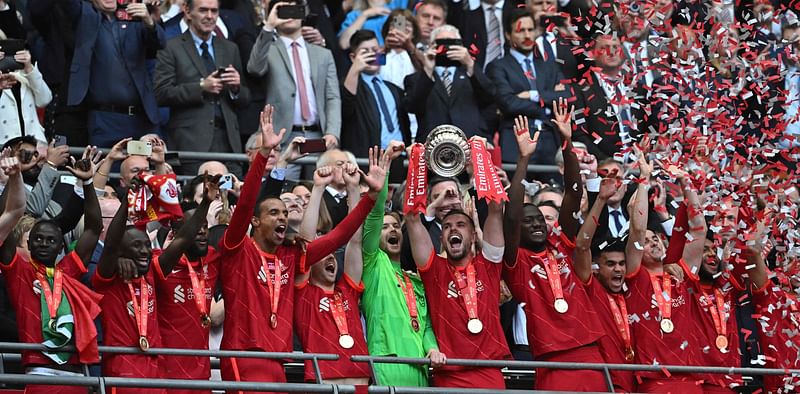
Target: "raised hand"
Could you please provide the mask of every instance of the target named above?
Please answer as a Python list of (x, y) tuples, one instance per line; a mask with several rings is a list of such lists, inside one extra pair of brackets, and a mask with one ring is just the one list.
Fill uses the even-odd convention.
[(343, 165), (342, 171), (342, 175), (346, 185), (348, 189), (353, 187), (357, 187), (360, 180), (360, 175), (358, 171), (358, 165), (348, 162)]
[(308, 155), (307, 153), (300, 153), (300, 146), (306, 141), (305, 137), (297, 136), (299, 137), (294, 137), (287, 147), (282, 151), (280, 156), (278, 160), (278, 167), (281, 168), (286, 167), (290, 163), (300, 158), (304, 157)]
[(206, 172), (204, 175), (204, 192), (203, 196), (204, 200), (209, 201), (215, 201), (220, 193), (220, 179), (222, 175), (218, 174), (212, 177)]
[[(15, 176), (21, 172), (21, 169), (19, 161), (16, 157), (10, 156), (4, 156), (0, 161), (0, 169), (9, 177)], [(5, 155), (5, 149), (4, 152)]]
[(99, 153), (97, 147), (87, 146), (85, 149), (81, 159), (76, 161), (71, 157), (72, 166), (66, 166), (66, 169), (72, 173), (76, 177), (84, 181), (90, 180), (93, 177), (97, 167), (97, 162), (99, 162)]
[(615, 194), (618, 190), (622, 182), (617, 178), (609, 177), (601, 180), (600, 190), (599, 191), (598, 198), (602, 200), (607, 200)]
[(369, 187), (371, 192), (378, 193), (383, 189), (390, 161), (389, 161), (387, 156), (382, 154), (382, 151), (377, 145), (369, 150), (369, 173), (367, 174), (360, 170), (358, 170), (364, 181)]
[(264, 108), (260, 115), (260, 124), (262, 139), (262, 144), (260, 153), (265, 157), (269, 157), (270, 153), (275, 147), (279, 146), (286, 132), (286, 129), (281, 129), (279, 133), (275, 134), (273, 127), (273, 118), (274, 106), (267, 104)]
[(558, 102), (553, 102), (553, 110), (554, 118), (553, 122), (557, 127), (563, 140), (570, 140), (572, 136), (572, 114), (574, 110), (574, 106), (571, 106), (569, 110), (567, 110), (567, 101), (563, 98), (559, 98)]
[(130, 138), (125, 138), (116, 143), (111, 149), (107, 155), (106, 158), (113, 161), (120, 161), (126, 159), (128, 155), (125, 149), (128, 142), (133, 139), (129, 137)]
[(540, 132), (536, 131), (532, 139), (530, 137), (530, 133), (528, 119), (526, 116), (520, 115), (515, 119), (513, 128), (518, 145), (519, 153), (520, 156), (529, 157), (535, 152), (538, 142)]
[(392, 140), (389, 143), (386, 150), (384, 151), (384, 155), (387, 156), (390, 162), (402, 155), (402, 154), (406, 149), (405, 144), (401, 141)]
[(643, 151), (634, 145), (633, 150), (636, 156), (640, 172), (640, 179), (648, 182), (653, 170), (652, 164), (648, 161), (646, 156)]
[(138, 278), (138, 270), (136, 264), (132, 259), (124, 257), (119, 257), (117, 260), (117, 273), (120, 278), (124, 281), (128, 281), (134, 278)]
[(58, 168), (66, 164), (70, 158), (69, 151), (69, 146), (65, 145), (60, 146), (56, 147), (54, 144), (56, 140), (51, 140), (47, 147), (46, 156), (46, 161), (54, 168)]
[(314, 173), (313, 180), (315, 186), (325, 186), (329, 184), (333, 181), (334, 173), (334, 168), (330, 166), (324, 166), (316, 169)]

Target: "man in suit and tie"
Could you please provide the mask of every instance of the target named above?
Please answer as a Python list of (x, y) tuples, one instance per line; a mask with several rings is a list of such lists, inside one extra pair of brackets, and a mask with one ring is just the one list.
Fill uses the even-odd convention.
[[(481, 112), (493, 104), (493, 90), (491, 83), (463, 45), (444, 45), (441, 40), (462, 39), (457, 28), (451, 25), (444, 25), (432, 30), (431, 39), (434, 44), (427, 51), (423, 59), (423, 69), (406, 77), (404, 82), (406, 91), (405, 100), (406, 108), (417, 116), (419, 126), (415, 141), (424, 142), (430, 130), (442, 124), (452, 124), (462, 129), (468, 137), (476, 135), (484, 137), (491, 141), (494, 131), (489, 129), (486, 120), (481, 116)], [(437, 59), (444, 59), (445, 54), (449, 64), (437, 64)]]
[[(561, 145), (560, 137), (550, 121), (550, 109), (554, 101), (561, 97), (566, 98), (571, 96), (563, 83), (564, 77), (554, 62), (547, 61), (540, 55), (534, 55), (538, 52), (535, 42), (536, 29), (531, 15), (525, 9), (517, 9), (512, 11), (506, 25), (506, 37), (511, 45), (509, 55), (490, 63), (487, 69), (487, 74), (494, 84), (496, 101), (503, 114), (500, 129), (500, 142), (503, 162), (513, 163), (517, 161), (518, 150), (513, 128), (514, 119), (520, 115), (528, 116), (530, 125), (540, 131), (537, 148), (531, 158), (531, 162), (539, 164), (553, 164), (555, 156)], [(550, 175), (542, 175), (547, 179)]]
[[(580, 74), (584, 73), (588, 70), (575, 55), (573, 43), (579, 43), (580, 38), (572, 28), (570, 17), (558, 12), (558, 4), (556, 0), (527, 0), (527, 7), (532, 17), (537, 30), (536, 44), (544, 59), (556, 63), (559, 69), (570, 82), (575, 82)], [(577, 3), (580, 1), (572, 1), (569, 3)]]
[[(155, 89), (159, 103), (170, 107), (170, 120), (167, 127), (172, 147), (177, 150), (223, 152), (242, 152), (238, 121), (233, 107), (245, 107), (249, 101), (249, 90), (242, 85), (240, 75), (241, 61), (238, 49), (234, 43), (213, 35), (219, 10), (219, 0), (186, 0), (190, 28), (186, 32), (170, 41), (165, 49), (159, 52), (155, 73)], [(194, 175), (202, 162), (183, 160), (180, 173)], [(230, 162), (226, 166), (235, 174), (242, 176), (240, 163)]]
[[(253, 48), (247, 66), (248, 72), (265, 78), (266, 102), (276, 108), (273, 120), (275, 130), (287, 129), (284, 144), (299, 136), (308, 139), (324, 138), (328, 150), (338, 146), (341, 124), (341, 104), (338, 79), (334, 60), (330, 50), (307, 42), (302, 35), (302, 19), (279, 19), (277, 11), (279, 7), (295, 4), (295, 1), (281, 1), (273, 0), (269, 3), (266, 20)], [(297, 165), (290, 165), (286, 175), (287, 179), (295, 180), (300, 178), (301, 167)]]
[(655, 122), (655, 117), (645, 118), (647, 103), (645, 99), (647, 91), (643, 84), (631, 84), (630, 76), (626, 76), (624, 72), (625, 57), (619, 37), (611, 34), (599, 34), (593, 42), (592, 55), (596, 66), (588, 76), (580, 81), (574, 89), (576, 97), (575, 106), (575, 115), (578, 128), (573, 135), (573, 140), (583, 142), (599, 161), (616, 156), (624, 147), (629, 145), (640, 133), (647, 130), (646, 121)]
[(505, 50), (508, 46), (504, 22), (513, 10), (524, 4), (524, 0), (480, 0), (475, 8), (477, 2), (449, 0), (453, 3), (449, 8), (448, 23), (458, 27), (464, 39), (464, 46), (469, 48), (479, 67), (485, 70), (486, 66), (492, 61), (504, 56)]
[[(342, 147), (350, 151), (357, 157), (366, 157), (370, 147), (377, 145), (385, 149), (392, 140), (403, 141), (406, 145), (411, 143), (409, 120), (402, 100), (403, 94), (402, 89), (380, 77), (381, 64), (377, 57), (383, 57), (375, 33), (370, 30), (358, 30), (350, 38), (351, 59), (352, 64), (343, 82), (342, 115), (348, 121), (342, 134)], [(391, 173), (400, 177), (405, 173), (393, 167)]]
[(139, 3), (130, 3), (123, 13), (115, 15), (118, 3), (114, 0), (95, 0), (91, 2), (78, 0), (62, 0), (63, 9), (71, 20), (75, 33), (75, 46), (70, 69), (67, 106), (76, 106), (83, 103), (88, 107), (88, 127), (89, 143), (101, 147), (110, 147), (125, 137), (138, 138), (154, 131), (158, 121), (158, 111), (150, 76), (146, 67), (146, 59), (164, 46), (163, 30), (157, 25), (147, 9), (152, 0)]

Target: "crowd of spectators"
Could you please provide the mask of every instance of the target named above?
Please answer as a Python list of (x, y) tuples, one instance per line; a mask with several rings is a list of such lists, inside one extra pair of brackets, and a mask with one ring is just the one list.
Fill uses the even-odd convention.
[[(103, 376), (209, 379), (210, 363), (207, 357), (156, 357), (147, 353), (150, 347), (339, 353), (340, 361), (320, 363), (323, 380), (337, 384), (505, 388), (499, 368), (462, 368), (446, 364), (448, 358), (496, 359), (798, 369), (800, 342), (797, 160), (800, 155), (800, 4), (770, 0), (616, 0), (605, 2), (586, 0), (190, 0), (129, 2), (121, 0), (0, 0), (0, 275), (0, 340), (45, 344), (49, 350), (23, 352), (25, 373), (61, 376), (82, 375), (81, 365), (101, 365)], [(616, 371), (611, 376), (616, 390), (648, 392), (795, 392), (800, 377), (788, 371), (784, 376)], [(453, 125), (463, 130), (473, 149), (464, 173), (456, 177), (420, 176), (422, 144), (439, 125)], [(220, 372), (224, 380), (283, 382), (286, 378), (280, 360), (222, 358)], [(601, 372), (539, 369), (537, 390), (604, 391), (607, 385)], [(429, 357), (432, 372), (422, 365), (376, 364), (375, 375), (349, 355)], [(177, 152), (245, 153), (248, 160), (204, 160)], [(139, 354), (98, 355), (97, 344), (140, 347)], [(27, 392), (86, 393), (85, 388), (28, 385)], [(484, 181), (495, 179), (503, 186), (488, 195)], [(529, 164), (548, 164), (547, 171), (528, 172)], [(307, 362), (305, 379), (314, 381), (313, 368)], [(82, 155), (70, 155), (70, 147), (86, 147)], [(76, 353), (58, 351), (62, 345), (75, 345)]]

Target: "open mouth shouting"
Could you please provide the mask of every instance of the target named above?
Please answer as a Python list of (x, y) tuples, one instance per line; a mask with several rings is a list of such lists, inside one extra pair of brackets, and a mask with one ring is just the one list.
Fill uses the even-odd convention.
[(287, 229), (287, 225), (285, 224), (280, 224), (275, 228), (274, 232), (276, 237), (279, 241), (282, 241), (285, 237)]
[(335, 259), (328, 259), (323, 263), (324, 265), (324, 270), (328, 273), (332, 275), (336, 274), (337, 263)]
[(463, 239), (461, 235), (457, 233), (452, 233), (448, 238), (448, 243), (451, 248), (456, 249), (461, 248), (463, 245)]

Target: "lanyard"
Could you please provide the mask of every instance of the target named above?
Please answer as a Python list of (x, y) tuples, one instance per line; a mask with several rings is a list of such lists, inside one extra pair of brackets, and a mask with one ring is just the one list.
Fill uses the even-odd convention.
[(411, 324), (414, 331), (419, 331), (420, 327), (419, 325), (416, 296), (410, 279), (404, 271), (401, 278), (397, 273), (395, 273), (398, 283), (404, 294), (409, 312)]
[(139, 336), (140, 348), (144, 351), (149, 350), (149, 343), (147, 339), (148, 311), (149, 288), (145, 279), (143, 278), (137, 278), (132, 281), (139, 281), (139, 291), (140, 289), (139, 303), (137, 304), (135, 292), (132, 282), (127, 282), (132, 302), (133, 310)]
[(554, 255), (548, 251), (547, 256), (542, 261), (547, 273), (547, 277), (554, 299), (554, 306), (557, 312), (562, 314), (568, 312), (568, 304), (564, 298), (561, 280), (557, 262)]
[(49, 316), (49, 322), (48, 324), (51, 330), (55, 330), (55, 320), (57, 316), (57, 310), (60, 305), (62, 299), (63, 279), (63, 272), (59, 269), (55, 269), (53, 278), (54, 278), (53, 288), (52, 291), (46, 277), (41, 271), (37, 270), (36, 275), (41, 285), (42, 290), (48, 310)]
[[(659, 283), (659, 278), (655, 275), (649, 274), (651, 283), (657, 303), (659, 311), (661, 315), (661, 329), (666, 333), (671, 333), (674, 329), (674, 325), (671, 320), (672, 294), (672, 284), (670, 274), (664, 273), (661, 279), (663, 283)], [(666, 301), (665, 294), (669, 297), (669, 301)]]
[(627, 361), (632, 361), (633, 357), (633, 350), (631, 340), (630, 327), (627, 315), (627, 307), (623, 296), (618, 294), (607, 294), (609, 304), (615, 324), (625, 346), (625, 355)]
[(463, 278), (460, 271), (456, 269), (451, 270), (461, 296), (463, 298), (467, 313), (470, 320), (478, 318), (476, 272), (473, 264), (470, 262), (466, 267), (466, 282)]
[(711, 302), (709, 302), (709, 309), (715, 328), (717, 335), (715, 343), (718, 349), (721, 350), (728, 348), (727, 331), (727, 322), (728, 318), (725, 314), (725, 303), (724, 294), (718, 289), (714, 289), (714, 301), (710, 301), (710, 295), (703, 290), (704, 297)]
[[(279, 303), (281, 288), (281, 277), (280, 260), (274, 255), (267, 255), (265, 258), (265, 253), (259, 252), (263, 269), (266, 276), (266, 282), (270, 300), (271, 311), (270, 318), (270, 324), (272, 328), (276, 328), (277, 324), (277, 312)], [(270, 257), (274, 262), (274, 272), (271, 272), (267, 263), (266, 257)]]
[[(201, 317), (201, 323), (204, 327), (208, 327), (210, 324), (210, 319), (207, 310), (205, 292), (206, 287), (205, 284), (205, 279), (200, 279), (197, 273), (194, 269), (191, 262), (190, 262), (184, 257), (190, 277), (191, 284), (196, 306)], [(200, 265), (205, 272), (205, 265), (202, 258), (199, 260)]]

